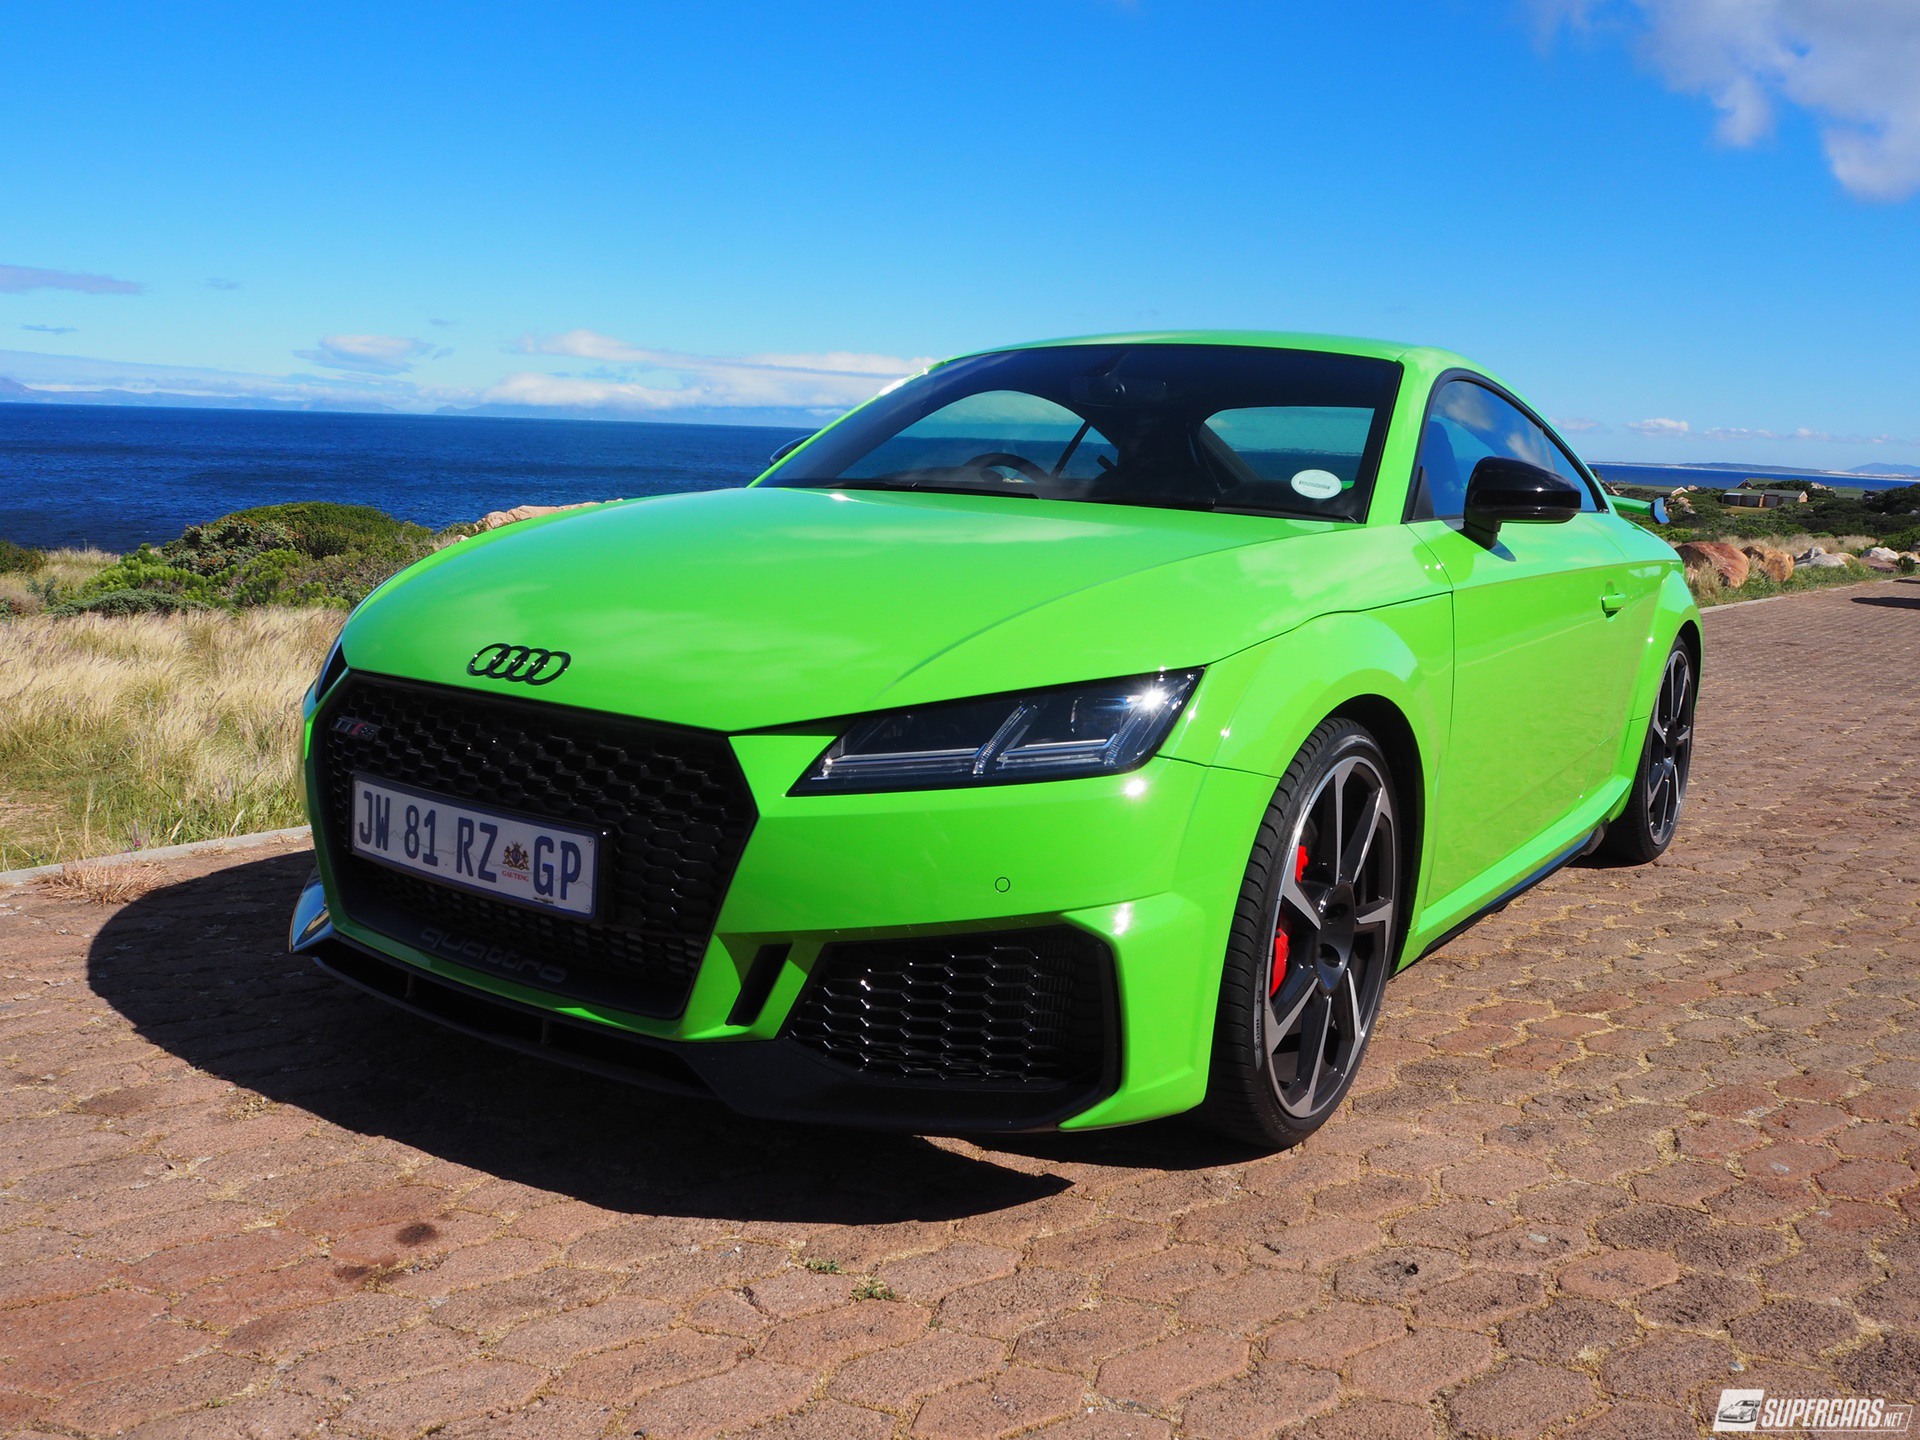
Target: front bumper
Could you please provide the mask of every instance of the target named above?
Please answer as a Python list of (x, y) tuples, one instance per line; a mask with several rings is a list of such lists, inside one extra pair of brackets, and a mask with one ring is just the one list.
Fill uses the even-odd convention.
[[(1252, 837), (1271, 794), (1271, 778), (1162, 758), (1129, 775), (986, 789), (843, 796), (789, 796), (786, 791), (826, 742), (815, 732), (733, 736), (730, 742), (759, 812), (681, 1010), (673, 1016), (644, 1015), (595, 998), (552, 993), (509, 951), (435, 928), (413, 933), (384, 915), (376, 929), (342, 906), (311, 759), (308, 774), (320, 866), (294, 917), (293, 948), (375, 994), (468, 1032), (580, 1066), (682, 1093), (709, 1094), (747, 1114), (912, 1129), (1076, 1128), (1128, 1123), (1189, 1109), (1204, 1096), (1222, 956)], [(797, 1041), (795, 1020), (831, 946), (1067, 929), (1097, 942), (1106, 965), (1102, 1063), (1070, 1085), (925, 1083), (859, 1071)]]

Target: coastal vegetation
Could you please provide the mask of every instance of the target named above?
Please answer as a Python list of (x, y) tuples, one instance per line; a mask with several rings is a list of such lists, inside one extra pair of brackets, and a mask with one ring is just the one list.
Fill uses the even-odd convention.
[(0, 628), (0, 870), (299, 824), (304, 818), (297, 774), (301, 698), (345, 618), (338, 607), (263, 607), (240, 611), (208, 609), (172, 614), (45, 614), (16, 617)]
[[(0, 542), (0, 870), (298, 824), (304, 818), (298, 773), (299, 701), (350, 608), (386, 577), (430, 551), (489, 525), (521, 518), (517, 510), (435, 533), (364, 506), (303, 503), (249, 509), (190, 528), (175, 540), (120, 556), (89, 549), (36, 550)], [(1872, 579), (1885, 560), (1858, 558), (1877, 544), (1908, 553), (1920, 546), (1920, 485), (1862, 496), (1825, 493), (1765, 510), (1724, 506), (1712, 491), (1675, 496), (1676, 523), (1653, 529), (1693, 554), (1701, 541), (1725, 541), (1742, 559), (1733, 585), (1715, 564), (1688, 562), (1688, 580), (1703, 605)], [(1826, 560), (1782, 567), (1766, 554), (1811, 555), (1817, 545)]]
[(12, 545), (0, 554), (0, 567), (11, 569), (15, 581), (0, 592), (0, 605), (17, 613), (50, 612), (58, 616), (168, 614), (197, 610), (239, 610), (270, 606), (352, 606), (388, 576), (464, 531), (465, 527), (438, 534), (370, 507), (305, 502), (246, 509), (188, 529), (179, 537), (156, 548), (147, 544), (119, 558), (108, 556), (88, 573), (61, 572), (51, 556)]

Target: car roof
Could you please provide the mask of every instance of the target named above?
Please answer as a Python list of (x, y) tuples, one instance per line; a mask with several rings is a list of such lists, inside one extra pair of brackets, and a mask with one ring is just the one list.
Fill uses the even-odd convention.
[(1197, 330), (1121, 333), (1057, 338), (984, 348), (955, 358), (1017, 350), (1079, 345), (1148, 344), (1182, 344), (1265, 347), (1325, 352), (1393, 361), (1434, 374), (1457, 367), (1495, 379), (1489, 370), (1454, 352), (1434, 347), (1363, 338), (1302, 332), (1247, 330)]

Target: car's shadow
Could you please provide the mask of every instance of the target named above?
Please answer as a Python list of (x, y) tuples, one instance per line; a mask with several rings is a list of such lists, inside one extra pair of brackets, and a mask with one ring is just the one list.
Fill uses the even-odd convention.
[[(1006, 1148), (1011, 1165), (954, 1152), (917, 1137), (754, 1122), (709, 1103), (662, 1096), (508, 1052), (395, 1010), (286, 953), (284, 925), (312, 861), (304, 853), (244, 863), (151, 892), (112, 915), (95, 938), (88, 957), (90, 986), (146, 1038), (208, 1073), (361, 1134), (388, 1137), (449, 1161), (623, 1212), (853, 1224), (947, 1219), (993, 1211), (1058, 1193), (1071, 1182), (1017, 1156), (1067, 1159), (1117, 1164), (1098, 1137)], [(1187, 1154), (1161, 1163), (1194, 1163)]]

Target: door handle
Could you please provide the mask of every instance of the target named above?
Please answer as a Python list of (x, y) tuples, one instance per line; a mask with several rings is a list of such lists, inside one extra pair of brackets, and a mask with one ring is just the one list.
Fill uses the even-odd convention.
[(1601, 595), (1601, 607), (1608, 616), (1616, 615), (1627, 604), (1627, 596), (1620, 590), (1611, 587)]

